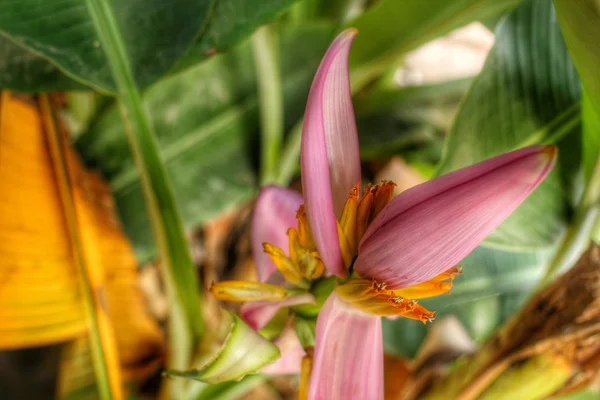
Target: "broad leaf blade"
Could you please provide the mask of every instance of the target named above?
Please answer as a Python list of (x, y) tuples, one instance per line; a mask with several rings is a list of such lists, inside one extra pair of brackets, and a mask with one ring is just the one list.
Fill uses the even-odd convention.
[[(162, 156), (174, 185), (175, 196), (188, 229), (205, 222), (221, 212), (249, 200), (256, 191), (255, 161), (252, 157), (258, 114), (254, 73), (250, 45), (246, 42), (230, 53), (216, 56), (204, 63), (163, 81), (150, 88), (144, 96), (145, 105), (150, 111), (160, 144)], [(77, 147), (88, 164), (98, 168), (110, 182), (126, 230), (133, 243), (139, 258), (143, 261), (155, 256), (147, 214), (139, 206), (143, 196), (126, 138), (123, 133), (118, 110), (113, 107), (89, 131), (78, 138)], [(334, 28), (326, 24), (310, 24), (305, 27), (283, 31), (281, 37), (282, 72), (285, 101), (286, 125), (291, 126), (302, 114), (311, 79), (327, 46)]]
[(82, 84), (69, 78), (54, 65), (42, 57), (16, 44), (5, 36), (0, 35), (0, 59), (2, 62), (0, 65), (0, 87), (17, 91), (25, 92), (61, 90), (72, 90), (86, 88)]
[(219, 0), (216, 5), (206, 31), (193, 45), (186, 56), (177, 67), (179, 71), (217, 53), (228, 50), (248, 36), (258, 27), (274, 19), (297, 0)]
[[(496, 34), (496, 42), (481, 73), (475, 81), (463, 103), (447, 139), (443, 158), (437, 174), (442, 174), (519, 147), (547, 140), (550, 132), (561, 134), (572, 132), (578, 133), (579, 118), (576, 109), (580, 97), (578, 76), (570, 59), (555, 16), (551, 0), (528, 0), (499, 24)], [(564, 228), (566, 221), (566, 205), (559, 173), (561, 168), (571, 168), (571, 165), (560, 165), (555, 170), (524, 204), (486, 240), (486, 244), (511, 249), (534, 249), (546, 247), (554, 243)]]
[[(103, 91), (114, 92), (115, 86), (108, 62), (93, 23), (91, 13), (84, 0), (70, 0), (59, 2), (43, 2), (35, 0), (26, 0), (18, 2), (3, 2), (0, 6), (0, 30), (19, 45), (29, 48), (44, 56), (64, 71), (78, 80)], [(129, 62), (137, 84), (142, 88), (164, 75), (187, 50), (204, 28), (213, 5), (214, 1), (202, 1), (184, 0), (166, 3), (161, 1), (132, 0), (134, 1), (113, 1), (114, 14), (126, 48)]]

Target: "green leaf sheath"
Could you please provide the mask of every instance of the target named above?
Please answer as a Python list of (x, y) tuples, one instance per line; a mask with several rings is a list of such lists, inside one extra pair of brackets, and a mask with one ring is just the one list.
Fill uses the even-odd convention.
[(567, 187), (572, 180), (569, 172), (580, 165), (577, 155), (580, 151), (577, 138), (579, 134), (578, 113), (573, 111), (580, 99), (579, 80), (561, 34), (551, 2), (547, 0), (528, 0), (510, 15), (500, 22), (496, 32), (496, 42), (488, 57), (481, 73), (475, 80), (465, 98), (447, 138), (442, 160), (439, 166), (438, 175), (526, 145), (543, 142), (555, 132), (566, 129), (574, 140), (565, 140), (558, 143), (565, 154), (559, 156), (559, 163), (553, 172), (539, 188), (495, 231), (484, 241), (486, 245), (516, 250), (537, 249), (552, 245), (566, 226), (567, 201), (564, 195), (563, 185)]
[(239, 381), (247, 375), (259, 372), (261, 368), (276, 361), (281, 356), (279, 348), (250, 327), (238, 316), (231, 314), (232, 320), (231, 329), (220, 349), (210, 360), (199, 368), (186, 371), (168, 370), (165, 375), (184, 377), (208, 383), (215, 384), (231, 381)]

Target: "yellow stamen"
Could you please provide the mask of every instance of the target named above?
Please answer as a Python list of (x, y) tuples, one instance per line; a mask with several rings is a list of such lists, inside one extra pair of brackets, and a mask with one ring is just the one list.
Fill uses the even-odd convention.
[(359, 184), (357, 183), (352, 189), (349, 194), (341, 215), (340, 221), (340, 225), (349, 246), (349, 249), (353, 256), (356, 256), (357, 252), (356, 228), (357, 224), (358, 197), (359, 193)]
[(305, 282), (304, 278), (296, 263), (292, 262), (280, 248), (268, 243), (263, 243), (263, 250), (271, 257), (277, 268), (282, 274), (286, 280), (299, 286), (307, 286), (307, 282)]
[(340, 248), (345, 266), (348, 269), (352, 263), (354, 258), (354, 255), (351, 250), (350, 246), (346, 237), (339, 223), (337, 223), (338, 238), (339, 240)]
[(301, 205), (298, 210), (296, 215), (298, 223), (298, 227), (299, 241), (301, 246), (306, 249), (312, 251), (316, 250), (316, 246), (314, 242), (310, 228), (305, 210), (304, 205)]
[(298, 250), (301, 246), (298, 231), (293, 228), (289, 228), (287, 232), (288, 238), (289, 252), (290, 256), (289, 257), (293, 263), (298, 264)]
[(302, 247), (299, 240), (298, 233), (293, 227), (288, 230), (290, 259), (295, 264), (297, 268), (304, 277), (309, 280), (313, 280), (316, 279), (322, 275), (325, 269), (324, 265), (317, 251), (310, 251)]
[(217, 298), (222, 300), (239, 302), (254, 301), (278, 301), (288, 296), (287, 291), (282, 287), (269, 284), (255, 282), (241, 281), (225, 281), (223, 282), (215, 283), (213, 282), (210, 288), (210, 292)]

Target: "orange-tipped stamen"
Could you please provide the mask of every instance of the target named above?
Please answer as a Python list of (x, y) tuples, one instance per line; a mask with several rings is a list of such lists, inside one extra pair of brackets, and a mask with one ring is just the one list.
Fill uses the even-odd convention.
[(381, 316), (401, 316), (426, 322), (433, 320), (434, 312), (430, 311), (419, 305), (416, 300), (400, 295), (400, 291), (386, 289), (386, 284), (362, 279), (356, 279), (340, 285), (336, 289), (336, 293), (345, 301), (364, 312)]
[(375, 192), (374, 196), (373, 211), (371, 216), (371, 220), (375, 218), (391, 200), (393, 196), (394, 189), (397, 185), (391, 181), (383, 180), (380, 185), (375, 185)]
[(454, 276), (462, 275), (462, 267), (460, 266), (455, 266), (438, 275), (431, 279), (431, 281), (439, 281), (452, 280), (456, 277)]
[(428, 281), (420, 284), (414, 285), (406, 288), (395, 290), (396, 293), (401, 296), (413, 299), (420, 299), (434, 297), (443, 294), (449, 293), (452, 287), (452, 282), (444, 282)]

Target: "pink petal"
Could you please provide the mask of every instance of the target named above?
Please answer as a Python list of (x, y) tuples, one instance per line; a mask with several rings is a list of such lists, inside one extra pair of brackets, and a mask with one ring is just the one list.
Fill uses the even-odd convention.
[(283, 300), (275, 302), (260, 301), (244, 303), (240, 311), (241, 316), (253, 329), (258, 330), (262, 329), (275, 315), (282, 307), (289, 307), (301, 304), (315, 303), (315, 298), (310, 294), (306, 293), (301, 295), (291, 296)]
[(358, 138), (350, 90), (348, 67), (348, 56), (351, 44), (356, 34), (356, 30), (346, 30), (339, 35), (328, 49), (313, 80), (304, 117), (302, 133), (301, 159), (302, 184), (307, 214), (317, 247), (329, 271), (340, 276), (346, 275), (338, 240), (336, 221), (336, 216), (340, 217), (348, 193), (355, 184), (360, 182), (361, 178)]
[(556, 147), (533, 146), (499, 156), (440, 177), (408, 190), (393, 199), (371, 224), (361, 242), (359, 254), (354, 266), (360, 276), (386, 283), (389, 288), (400, 288), (428, 280), (457, 264), (491, 233), (500, 223), (504, 221), (543, 180), (553, 167), (556, 156)]
[(309, 390), (309, 400), (318, 400), (343, 399), (345, 400), (360, 399), (378, 400), (383, 398), (383, 347), (381, 317), (366, 314), (354, 308), (339, 298), (334, 291), (327, 300), (318, 316), (313, 366)]
[(273, 343), (280, 349), (281, 357), (276, 362), (265, 367), (261, 371), (261, 373), (274, 374), (299, 374), (300, 372), (302, 359), (306, 354), (291, 325), (287, 325), (278, 338)]
[(261, 189), (256, 203), (252, 221), (251, 235), (253, 253), (256, 264), (258, 276), (261, 282), (266, 282), (273, 272), (276, 271), (276, 267), (269, 256), (264, 253), (262, 243), (267, 242), (279, 247), (287, 253), (288, 251), (288, 243), (287, 230), (291, 227), (297, 228), (296, 212), (298, 208), (303, 202), (302, 196), (292, 190), (275, 186), (268, 186)]

